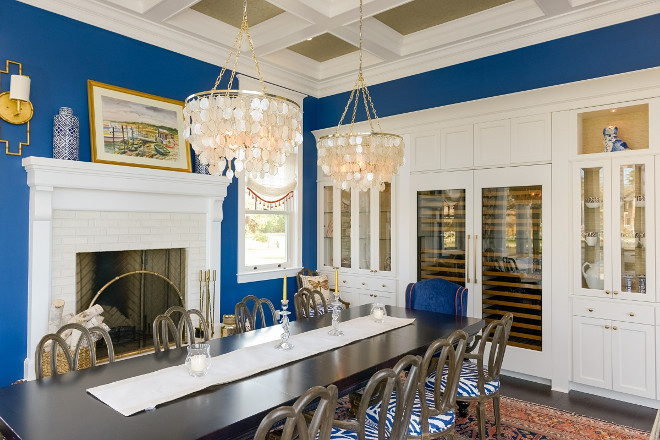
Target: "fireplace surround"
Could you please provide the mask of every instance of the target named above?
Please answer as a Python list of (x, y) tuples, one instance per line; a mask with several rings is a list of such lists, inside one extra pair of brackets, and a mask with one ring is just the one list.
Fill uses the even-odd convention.
[[(34, 353), (40, 338), (48, 332), (48, 313), (51, 301), (62, 298), (65, 302), (64, 313), (76, 313), (76, 257), (77, 253), (177, 248), (185, 249), (185, 290), (192, 293), (186, 296), (186, 308), (198, 307), (198, 295), (194, 294), (199, 287), (198, 272), (202, 269), (220, 270), (220, 257), (222, 205), (227, 192), (228, 178), (154, 169), (33, 157), (23, 158), (30, 190), (29, 221), (27, 355), (24, 364), (25, 378), (34, 378)], [(219, 310), (220, 291), (216, 298), (216, 310)]]

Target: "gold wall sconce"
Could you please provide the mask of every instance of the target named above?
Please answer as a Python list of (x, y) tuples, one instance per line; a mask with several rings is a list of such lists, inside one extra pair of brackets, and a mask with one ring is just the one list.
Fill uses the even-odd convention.
[(22, 74), (22, 64), (17, 62), (6, 60), (6, 70), (0, 70), (0, 74), (9, 74), (9, 65), (14, 64), (18, 66), (18, 75), (14, 74), (10, 75), (10, 90), (0, 93), (0, 118), (5, 121), (17, 125), (26, 124), (26, 142), (19, 142), (18, 152), (13, 152), (9, 150), (9, 141), (0, 138), (0, 142), (5, 144), (5, 154), (21, 156), (22, 152), (22, 147), (30, 144), (30, 126), (29, 122), (33, 115), (33, 106), (29, 100), (30, 88), (30, 77)]

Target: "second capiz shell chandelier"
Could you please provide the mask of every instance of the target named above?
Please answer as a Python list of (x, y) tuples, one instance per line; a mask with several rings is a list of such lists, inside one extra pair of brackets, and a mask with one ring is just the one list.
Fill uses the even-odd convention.
[[(373, 188), (383, 192), (385, 188), (385, 183), (390, 181), (404, 161), (404, 143), (402, 137), (395, 134), (383, 133), (363, 75), (362, 64), (362, 25), (363, 19), (362, 0), (360, 0), (360, 15), (359, 68), (358, 77), (334, 134), (320, 137), (317, 142), (318, 156), (318, 164), (325, 174), (332, 177), (334, 185), (344, 189), (355, 188), (363, 191)], [(356, 133), (354, 127), (356, 112), (361, 95), (371, 131), (367, 133)], [(352, 103), (353, 104), (352, 115), (349, 133), (339, 133), (343, 121)], [(374, 120), (377, 126), (378, 132), (374, 128)]]

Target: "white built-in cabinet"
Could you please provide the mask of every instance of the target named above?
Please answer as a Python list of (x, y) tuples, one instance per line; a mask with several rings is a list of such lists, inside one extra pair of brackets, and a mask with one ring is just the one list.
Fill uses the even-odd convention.
[(533, 115), (489, 120), (460, 121), (443, 123), (431, 128), (415, 132), (412, 136), (412, 171), (447, 170), (547, 162), (551, 160), (551, 123), (550, 112)]
[(343, 300), (350, 302), (351, 306), (379, 302), (388, 305), (396, 305), (396, 278), (394, 269), (393, 208), (393, 188), (391, 183), (386, 183), (384, 191), (370, 190), (366, 191), (344, 190), (334, 187), (331, 182), (321, 180), (318, 184), (318, 227), (320, 231), (318, 245), (318, 267), (320, 272), (328, 274), (334, 289), (334, 270), (338, 271), (340, 294)]
[[(572, 309), (572, 378), (574, 382), (647, 398), (657, 398), (656, 374), (660, 374), (660, 362), (656, 361), (656, 336), (658, 332), (656, 316), (656, 209), (655, 172), (658, 160), (652, 155), (654, 138), (648, 124), (657, 116), (657, 100), (647, 100), (575, 110), (570, 121), (573, 130), (572, 201), (573, 214), (572, 247), (573, 282)], [(602, 129), (608, 126), (617, 126), (619, 136), (629, 147), (626, 151), (604, 152)]]

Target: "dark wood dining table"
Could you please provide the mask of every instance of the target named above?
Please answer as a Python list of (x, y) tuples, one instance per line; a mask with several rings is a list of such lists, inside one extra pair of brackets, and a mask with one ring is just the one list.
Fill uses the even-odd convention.
[[(0, 388), (0, 432), (6, 439), (40, 440), (71, 439), (101, 440), (106, 439), (250, 439), (262, 418), (273, 408), (291, 403), (311, 386), (336, 384), (342, 395), (354, 390), (366, 381), (379, 369), (392, 366), (404, 354), (422, 354), (433, 340), (447, 336), (458, 328), (470, 334), (477, 334), (485, 323), (478, 319), (387, 306), (387, 313), (392, 316), (416, 318), (412, 324), (234, 382), (211, 387), (199, 392), (158, 406), (152, 411), (143, 411), (126, 418), (85, 391), (90, 388), (184, 363), (186, 348), (144, 355), (74, 372)], [(282, 331), (280, 325), (210, 341), (212, 356), (271, 340)], [(314, 318), (295, 321), (290, 324), (291, 333), (296, 334), (331, 324), (331, 315), (325, 315)], [(369, 314), (370, 304), (341, 311), (341, 321)]]

